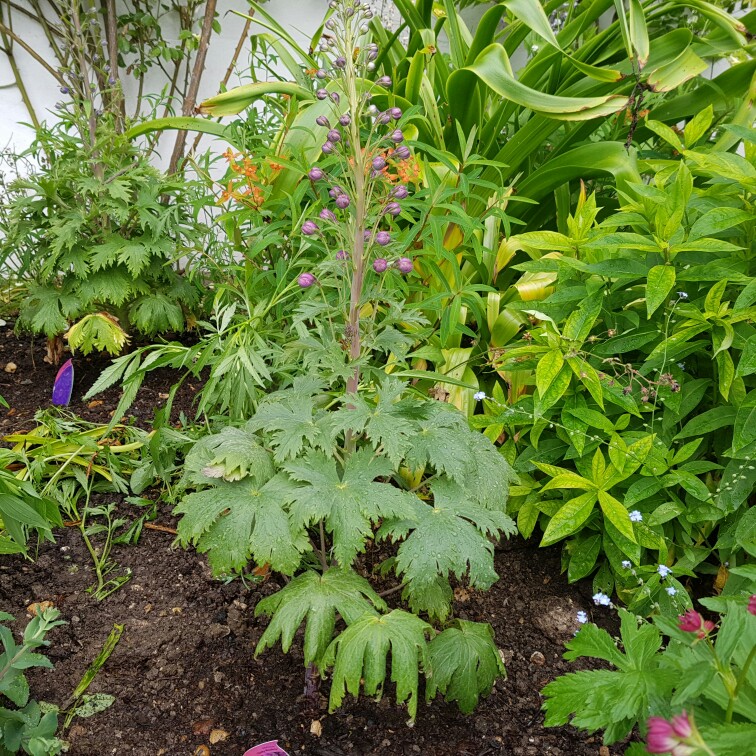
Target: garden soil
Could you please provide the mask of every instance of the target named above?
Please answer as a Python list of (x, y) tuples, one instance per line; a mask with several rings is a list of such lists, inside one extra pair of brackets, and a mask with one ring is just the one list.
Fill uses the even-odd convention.
[[(392, 684), (383, 700), (351, 699), (335, 714), (327, 714), (328, 679), (316, 697), (305, 697), (301, 641), (285, 656), (278, 647), (254, 658), (254, 649), (268, 621), (253, 615), (256, 603), (279, 588), (275, 575), (258, 584), (238, 580), (224, 584), (212, 578), (204, 556), (174, 547), (170, 532), (145, 530), (136, 546), (118, 546), (112, 555), (121, 567), (131, 569), (130, 581), (99, 603), (87, 590), (95, 576), (77, 528), (65, 528), (53, 544), (42, 544), (34, 563), (15, 556), (0, 558), (0, 609), (18, 617), (13, 628), (17, 635), (31, 616), (26, 609), (35, 602), (52, 601), (67, 623), (51, 631), (48, 655), (56, 669), (32, 671), (29, 676), (35, 698), (61, 705), (68, 699), (115, 625), (123, 625), (122, 638), (87, 692), (115, 695), (112, 707), (90, 718), (76, 718), (65, 734), (71, 756), (137, 755), (142, 756), (240, 756), (252, 745), (275, 738), (291, 754), (318, 756), (406, 755), (439, 756), (616, 756), (625, 746), (602, 747), (600, 737), (581, 734), (569, 727), (543, 728), (541, 688), (561, 673), (587, 667), (587, 662), (569, 664), (563, 660), (564, 643), (577, 630), (576, 612), (582, 609), (613, 633), (617, 630), (609, 609), (593, 607), (589, 582), (569, 586), (560, 571), (559, 548), (539, 549), (535, 543), (514, 539), (497, 547), (496, 568), (501, 580), (486, 593), (459, 586), (455, 590), (455, 616), (491, 623), (509, 674), (471, 716), (464, 716), (441, 699), (419, 705), (417, 723), (409, 727), (407, 710), (392, 703)], [(11, 407), (0, 411), (0, 429), (5, 433), (30, 428), (35, 409), (48, 406), (55, 368), (42, 362), (42, 344), (32, 353), (28, 342), (0, 334), (0, 393)], [(129, 415), (145, 426), (165, 398), (175, 374), (166, 371), (150, 375)], [(116, 405), (119, 393), (115, 389), (99, 397), (97, 406), (74, 399), (70, 408), (89, 421), (106, 421)], [(108, 360), (77, 358), (75, 397), (85, 393)], [(192, 398), (199, 386), (187, 383), (177, 397), (175, 411), (191, 416)], [(168, 529), (176, 525), (166, 506), (156, 520)], [(138, 517), (136, 508), (119, 501), (120, 513)], [(368, 551), (362, 568), (368, 570), (380, 555)], [(3, 372), (10, 361), (16, 369)]]

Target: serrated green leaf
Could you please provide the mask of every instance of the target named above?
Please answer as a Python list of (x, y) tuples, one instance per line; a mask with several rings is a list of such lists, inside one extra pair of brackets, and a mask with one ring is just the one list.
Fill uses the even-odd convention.
[(350, 569), (342, 567), (330, 569), (322, 574), (309, 570), (293, 578), (283, 589), (259, 602), (255, 610), (256, 616), (264, 614), (272, 617), (255, 650), (256, 656), (280, 640), (283, 651), (288, 653), (298, 628), (306, 620), (304, 638), (304, 656), (305, 664), (315, 663), (321, 670), (328, 666), (321, 660), (332, 640), (337, 611), (348, 625), (353, 625), (364, 615), (377, 616), (376, 610), (383, 612), (386, 608), (385, 602), (374, 592), (368, 581)]
[(341, 475), (337, 469), (335, 460), (319, 452), (312, 452), (304, 458), (287, 463), (284, 467), (291, 477), (303, 484), (293, 489), (291, 515), (294, 522), (305, 527), (324, 519), (326, 530), (333, 535), (333, 553), (340, 565), (350, 565), (358, 553), (364, 550), (364, 542), (373, 533), (371, 524), (383, 519), (412, 520), (416, 515), (419, 501), (415, 495), (401, 490), (388, 483), (375, 482), (375, 478), (392, 476), (393, 467), (387, 458), (374, 456), (370, 449), (362, 448), (348, 457)]
[(175, 509), (175, 513), (184, 515), (178, 525), (178, 538), (183, 545), (193, 543), (201, 553), (208, 553), (214, 574), (223, 574), (243, 569), (253, 554), (258, 564), (269, 564), (276, 570), (290, 575), (300, 566), (302, 553), (310, 549), (303, 523), (288, 512), (286, 507), (296, 500), (296, 489), (284, 475), (280, 474), (260, 486), (252, 477), (235, 482), (219, 481), (214, 487), (187, 495)]
[(333, 712), (340, 706), (347, 691), (357, 698), (362, 685), (367, 695), (382, 695), (386, 674), (387, 656), (391, 651), (391, 679), (396, 685), (396, 699), (399, 704), (406, 702), (410, 718), (413, 722), (417, 712), (419, 671), (426, 668), (428, 651), (427, 638), (432, 632), (432, 627), (413, 614), (397, 609), (385, 615), (365, 614), (335, 638), (329, 647), (324, 658), (324, 666), (334, 665), (328, 711)]
[(432, 639), (428, 648), (428, 658), (430, 673), (427, 685), (427, 698), (431, 701), (439, 690), (447, 701), (456, 701), (464, 714), (470, 714), (477, 705), (480, 697), (489, 695), (497, 677), (505, 675), (506, 671), (495, 644), (491, 625), (457, 619), (454, 624)]

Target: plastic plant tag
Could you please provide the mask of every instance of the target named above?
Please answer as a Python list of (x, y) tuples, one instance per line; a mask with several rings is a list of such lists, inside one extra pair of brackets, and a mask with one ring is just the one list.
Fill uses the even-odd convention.
[(274, 740), (259, 744), (246, 751), (243, 756), (288, 756), (287, 752), (280, 748), (277, 740)]
[(61, 406), (67, 406), (70, 401), (72, 393), (74, 378), (74, 369), (71, 358), (60, 367), (54, 382), (52, 394), (52, 403)]

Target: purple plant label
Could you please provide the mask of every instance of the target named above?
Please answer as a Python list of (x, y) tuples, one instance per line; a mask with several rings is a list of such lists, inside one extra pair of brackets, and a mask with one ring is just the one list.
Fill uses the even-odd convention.
[(70, 402), (73, 387), (74, 377), (74, 369), (71, 358), (60, 367), (54, 382), (52, 394), (52, 403), (61, 406), (67, 406)]
[(255, 746), (245, 752), (243, 756), (288, 756), (288, 754), (278, 746), (278, 740), (273, 740)]

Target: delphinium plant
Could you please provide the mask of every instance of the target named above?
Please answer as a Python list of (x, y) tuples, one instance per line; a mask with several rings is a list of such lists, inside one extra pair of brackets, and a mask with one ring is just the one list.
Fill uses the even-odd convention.
[[(287, 652), (304, 622), (304, 659), (310, 681), (333, 668), (329, 708), (339, 707), (346, 693), (380, 695), (385, 683), (389, 651), (397, 702), (406, 702), (411, 720), (416, 716), (420, 672), (425, 673), (428, 699), (440, 692), (468, 713), (504, 671), (489, 625), (452, 619), (452, 578), (485, 589), (497, 579), (493, 560), (495, 539), (515, 529), (504, 509), (512, 470), (488, 438), (470, 430), (465, 417), (450, 406), (420, 395), (389, 374), (384, 354), (407, 348), (397, 324), (418, 318), (402, 308), (408, 279), (413, 276), (413, 262), (404, 249), (395, 218), (407, 212), (408, 187), (392, 182), (393, 166), (410, 157), (399, 108), (376, 109), (371, 101), (374, 92), (391, 84), (386, 78), (370, 83), (365, 76), (380, 53), (369, 37), (370, 10), (354, 0), (334, 0), (325, 26), (312, 127), (324, 135), (321, 162), (304, 170), (312, 188), (310, 209), (293, 221), (313, 265), (297, 275), (303, 298), (292, 319), (290, 353), (304, 356), (305, 374), (293, 378), (289, 387), (268, 395), (243, 427), (229, 427), (198, 442), (187, 456), (182, 486), (195, 489), (178, 504), (180, 541), (207, 553), (216, 575), (243, 571), (250, 562), (288, 577), (285, 587), (257, 604), (257, 613), (272, 617), (257, 647), (258, 653), (279, 642)], [(395, 609), (383, 600), (387, 594), (395, 595)]]

